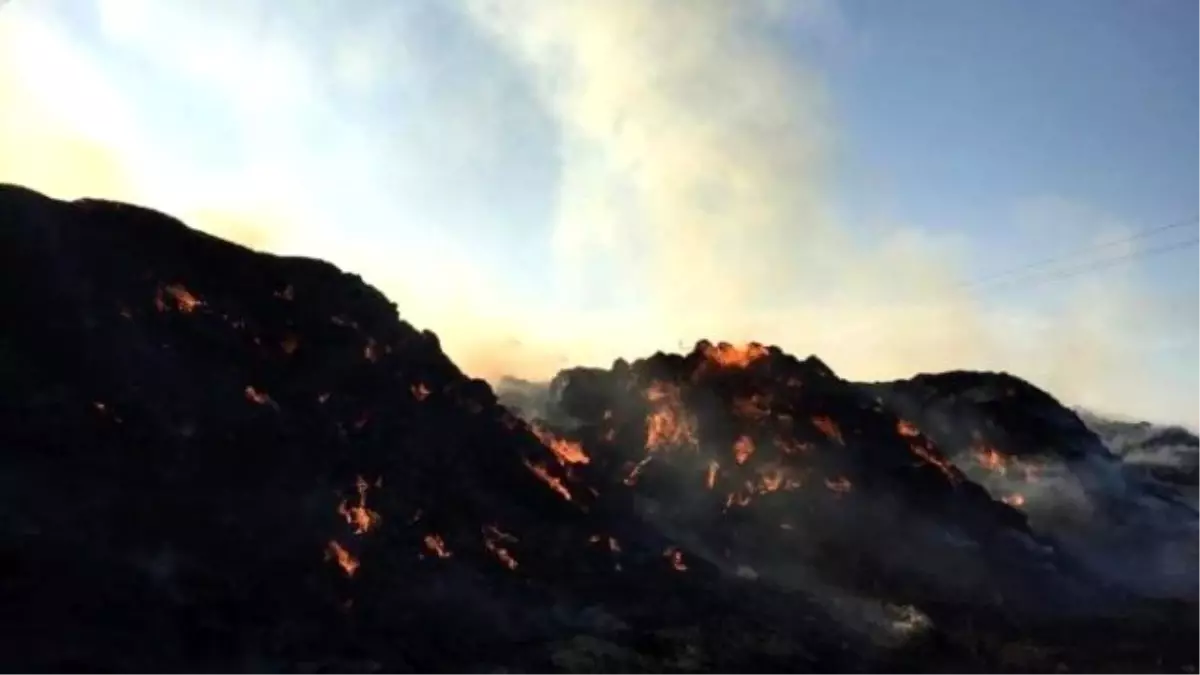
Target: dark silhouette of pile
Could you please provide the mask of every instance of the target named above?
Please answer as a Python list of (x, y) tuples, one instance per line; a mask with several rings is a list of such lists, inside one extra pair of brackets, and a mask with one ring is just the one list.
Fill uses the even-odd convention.
[[(1111, 624), (1011, 625), (991, 603), (959, 604), (955, 611), (973, 622), (966, 636), (951, 621), (897, 647), (843, 626), (805, 585), (770, 582), (766, 563), (795, 555), (848, 588), (866, 592), (868, 572), (878, 573), (879, 597), (942, 602), (945, 589), (913, 572), (930, 548), (888, 559), (877, 546), (892, 525), (925, 542), (921, 519), (1000, 555), (998, 580), (976, 577), (966, 587), (1017, 598), (1020, 584), (1037, 585), (1027, 563), (1047, 558), (1004, 542), (1029, 539), (1021, 517), (957, 476), (921, 434), (898, 429), (897, 420), (846, 388), (816, 361), (796, 362), (777, 353), (729, 378), (692, 356), (656, 356), (634, 370), (659, 379), (705, 372), (688, 402), (702, 418), (750, 378), (794, 369), (806, 394), (793, 416), (792, 441), (818, 443), (808, 490), (777, 490), (811, 497), (768, 508), (773, 495), (750, 495), (746, 479), (776, 480), (767, 474), (769, 424), (702, 427), (727, 441), (748, 432), (758, 445), (744, 464), (724, 460), (709, 491), (702, 476), (664, 471), (651, 461), (630, 481), (629, 460), (645, 456), (647, 397), (578, 383), (628, 383), (626, 375), (578, 370), (563, 393), (564, 410), (588, 422), (571, 433), (615, 428), (614, 442), (587, 437), (587, 448), (569, 445), (555, 430), (533, 429), (498, 403), (488, 384), (467, 377), (443, 354), (433, 333), (412, 329), (378, 291), (323, 261), (265, 255), (197, 232), (153, 210), (100, 201), (60, 202), (18, 187), (0, 186), (0, 489), (0, 603), (9, 619), (0, 635), (0, 667), (5, 670), (224, 671), (407, 671), (518, 670), (767, 671), (1047, 669), (1063, 659), (1081, 668), (1143, 666), (1154, 653), (1182, 664), (1176, 633), (1159, 626), (1106, 653), (1092, 648), (1121, 633)], [(783, 545), (773, 558), (743, 540), (791, 517), (797, 525), (816, 522), (793, 509), (848, 505), (864, 518), (857, 535), (817, 541), (819, 554)], [(731, 573), (722, 546), (764, 568), (758, 582)], [(654, 518), (644, 498), (666, 507), (697, 519)], [(593, 399), (613, 402), (616, 427), (606, 427)], [(1002, 647), (1032, 642), (1018, 666)], [(881, 516), (875, 498), (904, 516)], [(720, 486), (720, 504), (702, 507)]]
[(894, 415), (858, 386), (841, 379), (815, 357), (800, 361), (772, 347), (700, 343), (686, 356), (659, 354), (629, 365), (619, 361), (611, 371), (575, 369), (562, 372), (550, 383), (551, 419), (559, 421), (555, 432), (580, 443), (582, 451), (567, 484), (588, 484), (606, 492), (626, 485), (648, 508), (649, 516), (710, 558), (749, 573), (805, 584), (804, 576), (816, 574), (820, 581), (905, 602), (932, 600), (978, 604), (1002, 598), (1006, 604), (1064, 600), (1071, 581), (1052, 572), (1060, 562), (1051, 550), (1032, 536), (1021, 513), (997, 501), (963, 475), (917, 425)]

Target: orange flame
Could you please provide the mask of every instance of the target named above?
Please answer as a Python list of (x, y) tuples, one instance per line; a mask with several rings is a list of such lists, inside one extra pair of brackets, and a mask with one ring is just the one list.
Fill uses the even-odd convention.
[(981, 446), (975, 450), (974, 455), (977, 463), (986, 470), (1003, 475), (1007, 474), (1007, 464), (1005, 456), (993, 448), (986, 446)]
[(755, 451), (755, 445), (753, 441), (750, 437), (744, 435), (737, 438), (733, 447), (735, 460), (738, 465), (744, 464)]
[(1022, 494), (1016, 493), (1003, 496), (1001, 501), (1006, 504), (1015, 507), (1019, 507), (1025, 505), (1025, 498)]
[(352, 555), (339, 543), (335, 540), (330, 540), (327, 545), (326, 560), (334, 559), (347, 577), (353, 577), (360, 566), (360, 562)]
[(410, 390), (414, 398), (419, 402), (423, 401), (430, 395), (430, 391), (424, 383), (419, 382), (411, 386)]
[(166, 310), (166, 304), (164, 298), (164, 293), (170, 296), (174, 301), (176, 309), (182, 313), (190, 313), (203, 304), (199, 299), (187, 290), (184, 286), (177, 284), (171, 284), (164, 287), (160, 288), (156, 294), (155, 303), (157, 309), (161, 312)]
[(648, 451), (653, 451), (665, 446), (676, 446), (685, 445), (695, 447), (697, 443), (694, 426), (694, 420), (684, 412), (679, 386), (667, 383), (653, 382), (645, 392), (647, 400), (657, 407), (646, 419), (646, 447)]
[(381, 517), (378, 513), (367, 508), (366, 503), (366, 495), (369, 485), (360, 475), (356, 480), (356, 487), (358, 495), (358, 504), (354, 506), (349, 506), (347, 501), (343, 500), (338, 507), (338, 513), (343, 516), (348, 524), (355, 526), (354, 534), (360, 535), (369, 531), (381, 521)]
[(779, 467), (771, 467), (761, 474), (762, 483), (763, 492), (773, 492), (779, 489), (784, 483), (784, 473)]
[(814, 426), (826, 436), (839, 444), (844, 445), (844, 440), (840, 430), (836, 423), (831, 418), (824, 416), (814, 416), (811, 420)]
[(451, 557), (451, 552), (446, 548), (444, 540), (438, 534), (427, 534), (424, 538), (424, 543), (427, 549), (438, 557), (443, 559)]
[(953, 484), (958, 484), (961, 479), (961, 474), (951, 462), (933, 450), (920, 443), (913, 443), (909, 445), (911, 451), (925, 462), (934, 466), (940, 470), (948, 479)]
[(523, 459), (522, 461), (531, 472), (546, 484), (561, 495), (565, 499), (569, 501), (572, 500), (572, 496), (560, 479), (551, 475), (546, 467), (533, 463), (528, 460)]
[(554, 434), (544, 429), (540, 425), (532, 424), (531, 430), (545, 446), (553, 452), (560, 464), (564, 466), (571, 464), (587, 464), (591, 461), (584, 451), (581, 443), (556, 437)]
[(502, 542), (518, 542), (517, 537), (499, 530), (496, 526), (489, 525), (484, 528), (485, 547), (503, 564), (510, 570), (514, 570), (518, 567), (518, 563), (508, 550), (499, 544)]
[(733, 368), (745, 368), (755, 361), (768, 355), (767, 348), (757, 343), (751, 343), (741, 346), (737, 346), (726, 343), (721, 343), (717, 345), (705, 344), (703, 348), (703, 353), (708, 360), (722, 367)]
[(897, 423), (897, 432), (902, 436), (912, 438), (920, 435), (920, 430), (911, 422), (904, 420), (899, 420)]
[(715, 485), (715, 484), (719, 469), (719, 464), (715, 461), (710, 461), (707, 469), (706, 484), (707, 488), (711, 490)]

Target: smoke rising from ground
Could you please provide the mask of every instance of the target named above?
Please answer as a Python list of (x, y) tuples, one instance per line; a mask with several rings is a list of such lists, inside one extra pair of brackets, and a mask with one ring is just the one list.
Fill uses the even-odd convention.
[[(494, 380), (505, 374), (545, 379), (567, 364), (605, 364), (704, 338), (772, 342), (798, 354), (817, 353), (845, 377), (879, 380), (956, 367), (1012, 370), (1076, 405), (1196, 424), (1195, 391), (1166, 391), (1144, 361), (1149, 339), (1179, 332), (1187, 317), (1168, 315), (1134, 278), (1115, 272), (1095, 281), (1054, 283), (1056, 302), (1004, 304), (962, 287), (980, 253), (967, 241), (905, 222), (848, 223), (835, 214), (833, 173), (839, 162), (838, 108), (818, 71), (802, 61), (791, 39), (820, 40), (838, 12), (826, 2), (467, 2), (460, 6), (388, 9), (366, 2), (333, 14), (313, 4), (222, 3), (209, 12), (101, 0), (96, 7), (114, 51), (159, 64), (174, 82), (218, 96), (237, 126), (222, 138), (238, 150), (236, 163), (209, 176), (188, 168), (188, 154), (160, 156), (136, 119), (137, 98), (62, 37), (39, 31), (34, 5), (14, 4), (0, 19), (6, 50), (0, 50), (0, 177), (62, 196), (106, 196), (162, 207), (215, 234), (277, 252), (327, 257), (385, 290), (406, 318), (434, 330), (465, 371)], [(456, 232), (425, 224), (421, 208), (402, 208), (381, 227), (413, 229), (403, 247), (385, 247), (354, 227), (370, 204), (418, 199), (422, 189), (445, 203), (462, 200), (454, 181), (469, 188), (473, 169), (514, 135), (554, 162), (552, 228), (537, 240), (508, 242), (546, 254), (507, 264), (489, 264), (487, 229), (506, 215), (484, 202), (470, 218), (487, 224)], [(355, 128), (361, 110), (346, 92), (378, 90), (397, 87), (429, 117), (388, 130)], [(551, 283), (516, 292), (513, 281), (530, 265), (553, 270)], [(65, 82), (86, 82), (85, 105), (67, 95)], [(511, 103), (522, 85), (533, 89), (532, 103)], [(1115, 222), (1099, 238), (1109, 240), (1127, 230)], [(444, 38), (432, 46), (421, 32), (431, 26)]]

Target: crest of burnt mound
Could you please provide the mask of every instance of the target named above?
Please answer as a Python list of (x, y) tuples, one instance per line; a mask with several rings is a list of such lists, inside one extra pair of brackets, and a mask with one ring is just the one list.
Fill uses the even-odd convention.
[(960, 596), (969, 590), (994, 595), (998, 585), (1019, 596), (1044, 586), (1029, 577), (1056, 578), (1041, 571), (1059, 564), (1053, 551), (1031, 533), (1022, 513), (994, 499), (962, 474), (917, 424), (898, 416), (870, 391), (840, 378), (815, 356), (799, 360), (773, 346), (700, 342), (687, 354), (660, 353), (631, 363), (618, 359), (610, 369), (575, 368), (562, 371), (550, 382), (544, 429), (578, 446), (585, 461), (574, 461), (567, 485), (589, 485), (605, 493), (624, 485), (658, 523), (665, 522), (699, 551), (730, 567), (748, 564), (754, 568), (816, 567), (842, 583), (877, 590), (881, 586), (903, 599), (948, 593), (941, 572), (949, 572), (963, 583), (950, 584)]
[(208, 236), (148, 209), (100, 201), (60, 202), (21, 188), (0, 186), (0, 297), (7, 319), (0, 337), (0, 463), (6, 487), (0, 496), (0, 563), (6, 571), (0, 601), (25, 619), (0, 639), (10, 664), (44, 667), (61, 658), (126, 670), (206, 665), (225, 670), (232, 659), (253, 657), (269, 664), (364, 651), (396, 668), (445, 666), (469, 655), (591, 628), (563, 615), (564, 607), (598, 604), (654, 622), (689, 613), (689, 597), (720, 607), (719, 596), (695, 590), (717, 580), (714, 570), (613, 504), (596, 508), (597, 496), (585, 491), (562, 498), (565, 469), (523, 423), (499, 405), (486, 383), (468, 378), (442, 353), (435, 336), (399, 320), (393, 304), (358, 278), (322, 261), (266, 255)]

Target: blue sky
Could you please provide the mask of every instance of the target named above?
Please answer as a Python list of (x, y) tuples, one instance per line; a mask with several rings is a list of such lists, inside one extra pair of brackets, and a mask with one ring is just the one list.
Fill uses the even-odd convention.
[[(1071, 402), (1118, 413), (1197, 424), (1198, 411), (1198, 278), (1196, 246), (1090, 274), (1038, 283), (1024, 276), (1005, 288), (963, 289), (973, 280), (1197, 214), (1197, 3), (1178, 0), (950, 1), (577, 2), (232, 0), (13, 0), (0, 13), (0, 177), (65, 197), (96, 195), (141, 202), (175, 213), (196, 226), (267, 250), (327, 257), (383, 288), (413, 322), (438, 331), (451, 355), (474, 374), (543, 376), (566, 363), (607, 361), (705, 337), (774, 341), (800, 354), (818, 353), (846, 377), (882, 378), (955, 367), (1010, 369)], [(1197, 236), (1195, 224), (1075, 259), (1087, 263)]]

